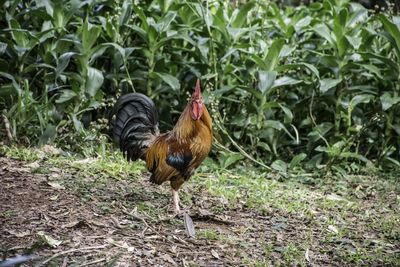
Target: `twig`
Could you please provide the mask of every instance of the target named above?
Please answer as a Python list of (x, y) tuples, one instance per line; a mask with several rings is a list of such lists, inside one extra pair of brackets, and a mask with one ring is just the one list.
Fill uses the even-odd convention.
[(152, 230), (155, 233), (161, 237), (161, 239), (162, 239), (170, 243), (174, 243), (169, 239), (167, 238), (153, 227), (148, 224), (143, 217), (137, 215), (132, 213), (128, 212), (124, 206), (122, 206), (122, 212), (127, 215), (137, 220), (142, 222), (145, 226), (145, 230), (142, 233), (144, 238), (144, 232), (148, 229)]
[(259, 165), (270, 171), (273, 170), (268, 166), (266, 165), (262, 162), (257, 160), (250, 155), (231, 137), (226, 129), (218, 123), (217, 122), (217, 127), (226, 135), (231, 142), (233, 146), (235, 146), (241, 154), (250, 160)]
[(88, 250), (92, 250), (101, 249), (107, 247), (107, 245), (101, 245), (103, 246), (86, 247), (82, 248), (72, 249), (65, 251), (60, 252), (55, 254), (41, 263), (39, 266), (47, 264), (47, 263), (56, 258), (63, 255), (76, 252), (79, 251)]
[(122, 210), (123, 212), (123, 213), (131, 217), (136, 220), (140, 221), (145, 225), (145, 229), (141, 233), (144, 238), (144, 234), (148, 228), (149, 229), (150, 229), (157, 234), (162, 237), (162, 235), (156, 230), (147, 223), (144, 218), (135, 214), (128, 212), (124, 206)]
[(212, 215), (207, 215), (195, 214), (191, 216), (194, 220), (203, 221), (212, 221), (216, 223), (228, 225), (235, 225), (236, 223), (232, 221), (225, 220), (219, 219)]
[(110, 216), (110, 217), (116, 228), (120, 229), (124, 229), (128, 226), (122, 226), (119, 222), (114, 216)]
[(11, 131), (10, 123), (7, 117), (3, 114), (1, 115), (4, 125), (5, 133), (6, 133), (8, 140), (8, 142), (12, 142), (13, 138)]
[(106, 258), (103, 258), (99, 259), (88, 262), (82, 264), (79, 266), (87, 266), (91, 265), (105, 261), (106, 261)]
[(330, 145), (326, 138), (324, 137), (319, 129), (317, 124), (313, 115), (313, 108), (314, 98), (315, 92), (314, 91), (312, 92), (311, 101), (309, 107), (309, 114), (312, 122), (319, 136), (325, 143), (328, 148), (330, 147)]
[(68, 262), (68, 258), (66, 257), (65, 256), (62, 264), (61, 267), (67, 267)]
[(125, 208), (124, 206), (122, 210), (123, 212), (123, 213), (137, 220), (142, 222), (147, 228), (151, 228), (148, 224), (144, 219), (144, 218), (141, 217), (132, 213), (128, 212)]

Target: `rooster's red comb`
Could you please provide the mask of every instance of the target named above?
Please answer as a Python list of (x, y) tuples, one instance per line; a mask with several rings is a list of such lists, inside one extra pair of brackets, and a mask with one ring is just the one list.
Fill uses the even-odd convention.
[(201, 80), (197, 79), (195, 90), (195, 94), (196, 96), (200, 96), (201, 94), (200, 81)]

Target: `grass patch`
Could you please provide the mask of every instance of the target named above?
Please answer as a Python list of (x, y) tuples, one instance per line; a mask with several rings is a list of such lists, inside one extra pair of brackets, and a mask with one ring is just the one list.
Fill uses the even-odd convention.
[[(269, 255), (273, 252), (278, 254), (282, 265), (291, 264), (305, 266), (307, 263), (304, 254), (307, 247), (313, 247), (325, 254), (339, 254), (338, 260), (350, 265), (362, 265), (375, 263), (393, 265), (399, 265), (399, 257), (391, 252), (399, 249), (400, 213), (399, 199), (400, 199), (399, 181), (393, 174), (385, 174), (381, 177), (376, 174), (370, 175), (348, 175), (342, 178), (332, 177), (321, 179), (315, 173), (313, 185), (305, 185), (300, 180), (293, 179), (280, 182), (274, 179), (266, 179), (264, 174), (252, 174), (248, 175), (220, 170), (206, 175), (196, 176), (195, 181), (207, 187), (211, 194), (229, 200), (229, 208), (236, 209), (242, 204), (244, 209), (256, 210), (263, 216), (267, 218), (284, 218), (285, 224), (292, 225), (298, 223), (305, 224), (302, 238), (309, 236), (307, 243), (301, 244), (297, 243), (299, 237), (294, 234), (278, 243), (287, 243), (276, 251), (277, 243), (270, 244), (264, 249), (265, 255)], [(256, 266), (262, 266), (265, 262), (249, 258), (245, 263)], [(302, 231), (293, 226), (297, 234)]]
[[(400, 265), (400, 260), (398, 255), (400, 235), (400, 189), (398, 177), (394, 174), (348, 175), (340, 178), (329, 176), (322, 179), (316, 174), (308, 178), (315, 180), (312, 184), (304, 184), (300, 179), (276, 180), (271, 174), (268, 179), (264, 173), (253, 171), (247, 172), (222, 170), (207, 163), (201, 167), (203, 171), (187, 182), (181, 192), (181, 198), (184, 205), (191, 206), (195, 209), (205, 201), (209, 210), (215, 214), (226, 215), (236, 223), (231, 226), (218, 226), (205, 224), (197, 230), (198, 239), (213, 245), (232, 249), (234, 255), (240, 255), (242, 264), (254, 266), (263, 266), (271, 264), (284, 266), (291, 265), (304, 266), (319, 259), (325, 259), (346, 265)], [(147, 222), (158, 226), (162, 224), (172, 227), (182, 227), (183, 223), (177, 220), (159, 221), (167, 216), (170, 202), (169, 187), (158, 187), (146, 183), (143, 175), (145, 168), (143, 162), (127, 162), (118, 151), (111, 151), (101, 154), (94, 158), (83, 159), (72, 155), (43, 155), (43, 152), (17, 147), (5, 148), (7, 156), (38, 163), (31, 167), (31, 172), (40, 175), (44, 175), (71, 190), (87, 202), (95, 203), (98, 214), (113, 215), (123, 207), (130, 212), (136, 210)], [(11, 217), (15, 214), (10, 209), (1, 212), (0, 217)], [(253, 256), (247, 252), (256, 249)], [(310, 252), (306, 258), (306, 251)]]
[(32, 162), (36, 161), (40, 159), (40, 156), (37, 150), (20, 146), (13, 146), (11, 147), (7, 146), (4, 146), (0, 147), (0, 152), (2, 152), (8, 156), (8, 157), (28, 162)]

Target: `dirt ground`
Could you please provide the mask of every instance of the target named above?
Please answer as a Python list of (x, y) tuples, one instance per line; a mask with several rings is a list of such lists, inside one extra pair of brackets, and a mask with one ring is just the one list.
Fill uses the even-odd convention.
[[(241, 206), (233, 208), (223, 199), (211, 195), (201, 186), (193, 187), (191, 192), (193, 205), (188, 207), (196, 232), (196, 237), (190, 237), (185, 227), (183, 217), (173, 217), (168, 209), (170, 198), (168, 187), (157, 187), (148, 183), (146, 177), (128, 180), (120, 179), (109, 179), (98, 188), (96, 178), (86, 177), (88, 183), (82, 184), (82, 180), (77, 178), (79, 170), (67, 167), (63, 168), (54, 167), (43, 161), (39, 163), (28, 163), (0, 156), (0, 251), (3, 259), (17, 255), (33, 255), (34, 259), (22, 266), (231, 266), (285, 266), (290, 261), (291, 265), (328, 266), (340, 266), (353, 265), (342, 261), (339, 255), (335, 253), (335, 244), (329, 245), (323, 244), (319, 247), (301, 252), (305, 262), (297, 262), (295, 257), (291, 260), (287, 247), (288, 243), (295, 244), (310, 239), (310, 231), (303, 231), (310, 227), (311, 222), (307, 218), (282, 216), (271, 211), (263, 212)], [(315, 241), (321, 233), (316, 229), (312, 234)], [(372, 265), (384, 265), (377, 260)], [(352, 244), (340, 244), (347, 247)]]
[[(201, 239), (188, 237), (181, 218), (173, 218), (170, 214), (156, 221), (135, 209), (130, 210), (114, 202), (112, 211), (106, 213), (98, 206), (101, 201), (113, 202), (113, 190), (127, 190), (123, 187), (140, 187), (137, 195), (124, 195), (130, 201), (154, 201), (153, 193), (157, 196), (156, 190), (143, 179), (143, 184), (126, 184), (122, 181), (117, 181), (113, 188), (109, 188), (109, 195), (95, 195), (84, 201), (65, 188), (51, 183), (48, 178), (54, 173), (58, 176), (60, 170), (54, 169), (48, 175), (31, 173), (31, 167), (27, 163), (0, 157), (0, 199), (2, 216), (0, 218), (1, 227), (0, 231), (2, 251), (9, 256), (25, 252), (40, 257), (43, 265), (52, 263), (56, 266), (68, 266), (72, 264), (101, 266), (115, 260), (115, 266), (188, 266), (194, 264), (204, 266), (235, 265), (240, 263), (241, 259), (237, 249), (229, 244), (214, 243), (205, 238)], [(242, 227), (246, 225), (246, 230), (253, 229), (247, 235), (249, 239), (259, 237), (258, 231), (265, 225), (250, 223), (255, 215), (236, 213), (232, 211), (214, 215), (200, 209), (191, 211), (196, 229), (215, 229), (221, 233), (231, 233), (240, 232)], [(52, 248), (41, 237), (41, 232), (47, 236), (62, 243)], [(260, 248), (256, 245), (246, 249), (256, 256), (261, 254)], [(160, 198), (168, 205), (169, 196), (167, 192)], [(73, 179), (74, 173), (64, 173), (64, 179)], [(206, 206), (212, 203), (202, 203)]]

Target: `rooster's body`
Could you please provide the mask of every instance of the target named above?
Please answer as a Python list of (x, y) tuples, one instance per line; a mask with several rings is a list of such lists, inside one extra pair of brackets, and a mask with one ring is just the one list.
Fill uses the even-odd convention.
[(184, 110), (174, 128), (169, 132), (162, 134), (159, 133), (158, 124), (158, 115), (154, 104), (152, 100), (143, 94), (133, 93), (128, 94), (121, 97), (116, 104), (115, 109), (115, 120), (113, 124), (113, 134), (114, 138), (119, 144), (121, 150), (128, 160), (136, 160), (140, 158), (146, 161), (147, 168), (152, 174), (149, 180), (157, 184), (161, 184), (166, 181), (170, 181), (173, 192), (173, 200), (175, 212), (179, 212), (179, 200), (177, 191), (184, 182), (189, 179), (195, 170), (202, 162), (208, 154), (211, 148), (212, 142), (212, 123), (211, 118), (207, 110), (202, 101), (199, 80), (196, 85), (196, 89), (190, 101)]

